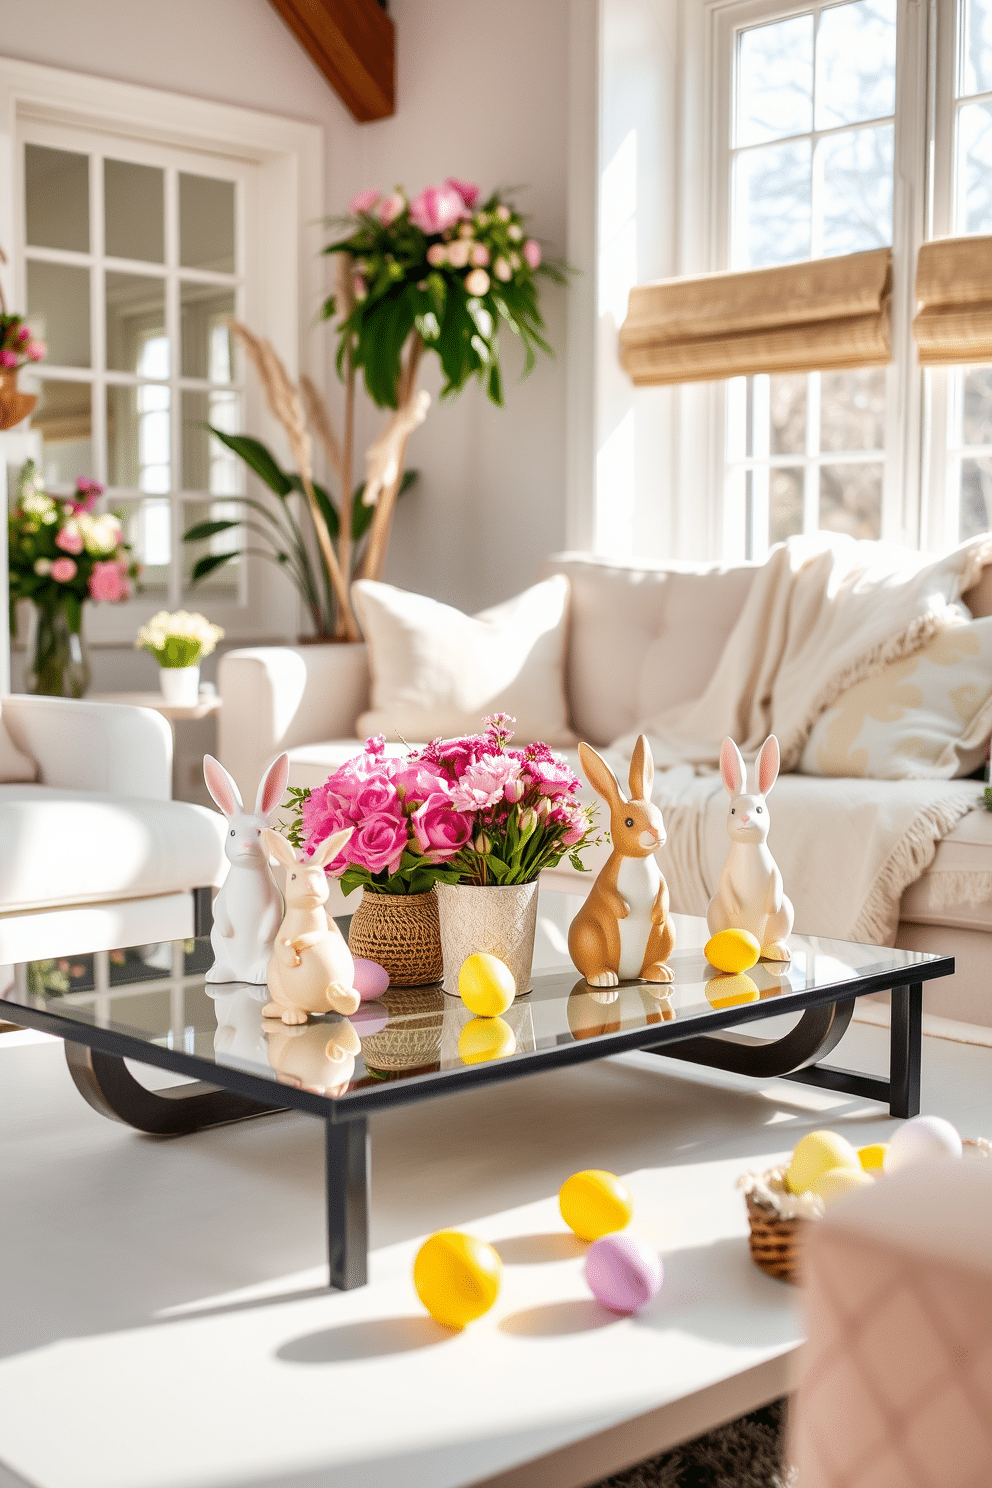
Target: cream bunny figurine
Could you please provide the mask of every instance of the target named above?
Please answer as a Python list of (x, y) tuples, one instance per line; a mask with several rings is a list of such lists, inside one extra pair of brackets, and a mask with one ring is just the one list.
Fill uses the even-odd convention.
[(215, 962), (206, 975), (207, 983), (248, 983), (264, 986), (272, 944), (282, 913), (282, 899), (269, 868), (268, 855), (262, 845), (262, 834), (279, 806), (287, 784), (289, 769), (289, 754), (283, 753), (269, 766), (259, 786), (254, 812), (246, 812), (236, 783), (226, 769), (209, 754), (203, 757), (204, 778), (213, 800), (228, 819), (225, 848), (230, 867), (213, 905), (213, 924), (210, 937)]
[(361, 1042), (358, 1034), (346, 1017), (329, 1024), (315, 1024), (305, 1027), (271, 1026), (266, 1035), (269, 1061), (281, 1082), (319, 1094), (334, 1096), (344, 1093), (354, 1073), (356, 1056), (361, 1050)]
[(590, 987), (614, 987), (622, 980), (670, 982), (674, 975), (666, 963), (676, 941), (670, 916), (668, 887), (652, 854), (667, 841), (662, 815), (650, 798), (655, 769), (647, 738), (639, 736), (631, 760), (629, 779), (631, 798), (626, 799), (608, 763), (586, 743), (579, 744), (580, 758), (588, 781), (610, 806), (612, 852), (568, 930), (569, 954)]
[(305, 1024), (309, 1014), (322, 1014), (332, 1010), (347, 1015), (357, 1010), (361, 999), (354, 987), (354, 959), (339, 929), (328, 917), (324, 906), (330, 893), (324, 867), (337, 856), (355, 829), (349, 828), (327, 837), (312, 857), (300, 861), (290, 843), (278, 832), (268, 828), (261, 836), (267, 851), (286, 867), (285, 886), (286, 911), (274, 941), (266, 982), (272, 1000), (261, 1009), (266, 1017), (281, 1017), (284, 1024)]
[(762, 959), (778, 962), (792, 961), (787, 939), (793, 927), (794, 908), (784, 893), (782, 877), (768, 847), (769, 815), (765, 799), (778, 778), (780, 759), (778, 741), (772, 733), (763, 744), (756, 762), (757, 792), (746, 793), (746, 765), (734, 741), (726, 737), (721, 748), (721, 776), (730, 798), (727, 821), (731, 844), (719, 878), (717, 890), (707, 909), (707, 922), (711, 935), (732, 928), (749, 931), (760, 942)]

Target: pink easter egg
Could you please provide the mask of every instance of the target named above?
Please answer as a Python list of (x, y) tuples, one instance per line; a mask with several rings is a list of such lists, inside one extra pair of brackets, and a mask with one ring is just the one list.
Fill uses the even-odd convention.
[(351, 1015), (348, 1020), (357, 1033), (360, 1039), (364, 1039), (385, 1029), (389, 1022), (389, 1016), (388, 1009), (382, 1004), (373, 1001), (361, 1004), (356, 1012)]
[(586, 1280), (597, 1301), (609, 1310), (621, 1313), (633, 1313), (649, 1301), (660, 1289), (663, 1277), (663, 1264), (656, 1251), (644, 1241), (628, 1233), (612, 1233), (597, 1239), (589, 1248), (584, 1266)]
[(379, 998), (389, 987), (389, 975), (381, 965), (365, 958), (354, 957), (354, 988), (358, 993), (363, 1002)]

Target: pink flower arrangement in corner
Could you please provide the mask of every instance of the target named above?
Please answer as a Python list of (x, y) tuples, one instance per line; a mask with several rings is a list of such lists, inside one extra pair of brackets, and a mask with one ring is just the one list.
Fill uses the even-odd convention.
[(340, 878), (345, 894), (360, 884), (375, 892), (422, 893), (439, 879), (449, 883), (500, 884), (529, 882), (566, 855), (581, 869), (580, 850), (593, 842), (591, 810), (575, 799), (580, 782), (564, 761), (541, 742), (518, 749), (509, 748), (512, 720), (500, 713), (485, 721), (485, 733), (434, 742), (401, 758), (386, 757), (383, 736), (367, 740), (364, 749), (334, 772), (321, 788), (290, 792), (295, 798), (294, 840), (310, 855), (328, 835), (350, 825), (356, 831), (327, 871)]

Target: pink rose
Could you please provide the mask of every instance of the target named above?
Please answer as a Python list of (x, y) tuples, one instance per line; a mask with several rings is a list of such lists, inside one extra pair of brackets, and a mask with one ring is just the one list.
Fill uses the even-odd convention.
[(469, 765), (485, 752), (486, 741), (478, 736), (466, 736), (445, 740), (439, 738), (427, 746), (423, 753), (423, 761), (450, 781), (458, 780)]
[(484, 268), (475, 268), (466, 276), (465, 287), (468, 294), (475, 297), (480, 297), (488, 292), (490, 285), (490, 277)]
[(471, 248), (470, 260), (473, 266), (481, 268), (488, 267), (490, 260), (490, 253), (488, 248), (483, 243), (477, 243)]
[(356, 194), (349, 203), (349, 211), (353, 214), (370, 213), (381, 199), (381, 194), (376, 188), (370, 188)]
[[(120, 565), (112, 560), (95, 562), (89, 580), (90, 596), (97, 602), (118, 602), (124, 598), (124, 585)], [(72, 561), (59, 559), (58, 563)]]
[(398, 191), (383, 201), (379, 208), (379, 217), (384, 226), (388, 227), (402, 213), (406, 206), (406, 197)]
[(493, 272), (496, 278), (503, 282), (508, 282), (512, 279), (513, 271), (511, 266), (507, 259), (503, 257), (498, 257), (493, 268)]
[(427, 858), (433, 862), (441, 862), (455, 855), (469, 839), (472, 825), (472, 814), (455, 809), (449, 796), (443, 792), (438, 792), (428, 797), (414, 813), (411, 820), (415, 837)]
[(426, 257), (429, 264), (433, 267), (440, 267), (447, 261), (447, 249), (445, 244), (441, 243), (435, 243), (428, 248)]
[(367, 817), (387, 814), (399, 818), (402, 814), (402, 806), (395, 785), (390, 781), (379, 778), (372, 778), (363, 785), (355, 800), (355, 814), (359, 821)]
[(542, 259), (542, 250), (540, 244), (534, 239), (528, 239), (523, 245), (522, 250), (523, 258), (527, 263), (531, 270), (535, 270), (540, 266)]
[(35, 340), (28, 343), (26, 353), (29, 359), (36, 362), (44, 358), (47, 351), (47, 346), (45, 342)]
[(397, 769), (392, 773), (392, 782), (402, 801), (424, 801), (433, 794), (444, 790), (444, 783), (440, 776), (420, 763), (399, 760)]
[(92, 512), (104, 488), (97, 482), (83, 478), (77, 478), (75, 496), (69, 499), (74, 513), (85, 512)]
[(466, 208), (473, 208), (478, 200), (480, 193), (479, 185), (462, 181), (448, 176), (444, 185), (457, 193)]
[(17, 353), (9, 349), (0, 350), (0, 366), (7, 368), (15, 368), (18, 364), (18, 357)]
[(471, 246), (469, 241), (459, 238), (452, 242), (447, 248), (447, 259), (451, 266), (459, 269), (464, 268), (468, 265)]
[(427, 235), (443, 232), (459, 221), (465, 210), (465, 205), (458, 191), (448, 185), (425, 188), (410, 204), (410, 220)]
[(55, 538), (55, 545), (65, 552), (77, 556), (83, 549), (83, 540), (78, 531), (66, 527), (59, 531)]
[(69, 557), (57, 558), (53, 563), (50, 570), (52, 578), (59, 582), (66, 583), (70, 581), (77, 575), (77, 564)]
[(383, 814), (367, 818), (359, 826), (347, 845), (346, 852), (353, 863), (366, 868), (374, 874), (385, 870), (390, 873), (396, 872), (408, 841), (408, 824), (406, 818)]

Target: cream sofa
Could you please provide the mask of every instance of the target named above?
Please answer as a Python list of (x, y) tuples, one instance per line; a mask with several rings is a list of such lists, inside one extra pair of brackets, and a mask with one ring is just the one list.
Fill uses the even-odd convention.
[(11, 695), (0, 700), (0, 719), (15, 747), (34, 764), (36, 779), (0, 782), (0, 961), (11, 962), (43, 954), (67, 954), (79, 948), (108, 949), (123, 944), (185, 937), (209, 923), (210, 888), (222, 882), (225, 872), (226, 818), (200, 806), (172, 800), (172, 733), (166, 721), (153, 710), (83, 700)]
[[(607, 745), (667, 704), (699, 697), (713, 671), (757, 570), (752, 566), (678, 564), (628, 565), (567, 553), (549, 561), (544, 571), (568, 573), (572, 589), (566, 687), (573, 730), (594, 745)], [(243, 790), (254, 791), (267, 762), (284, 748), (291, 759), (290, 784), (315, 787), (357, 747), (355, 720), (369, 705), (368, 649), (362, 644), (256, 648), (228, 652), (220, 662), (220, 756)], [(933, 864), (903, 895), (896, 944), (905, 948), (954, 954), (958, 969), (954, 978), (928, 985), (927, 1007), (932, 1016), (992, 1027), (992, 998), (985, 969), (992, 945), (992, 813), (976, 808), (939, 843)], [(961, 873), (978, 887), (955, 908), (935, 907), (934, 874)], [(986, 580), (965, 598), (974, 615), (992, 614), (992, 572), (986, 569)], [(354, 902), (340, 900), (334, 912), (350, 912)], [(805, 930), (828, 934), (826, 926), (798, 926)], [(574, 876), (576, 887), (591, 880)]]

